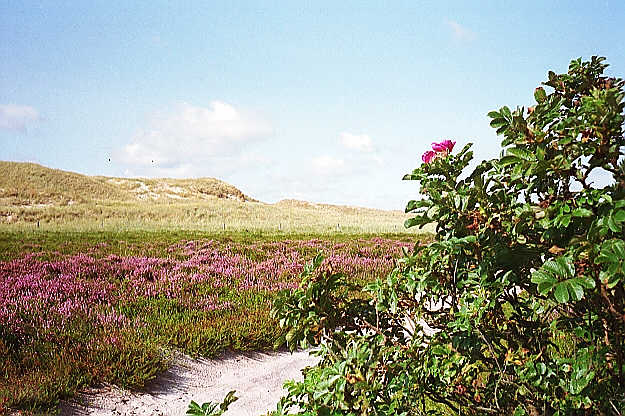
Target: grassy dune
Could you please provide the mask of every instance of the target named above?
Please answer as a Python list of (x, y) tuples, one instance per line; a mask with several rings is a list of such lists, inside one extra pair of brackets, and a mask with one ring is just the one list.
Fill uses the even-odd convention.
[(132, 178), (115, 178), (100, 176), (88, 176), (72, 172), (49, 168), (33, 163), (0, 161), (0, 202), (4, 205), (26, 206), (33, 205), (58, 205), (62, 206), (97, 201), (113, 201), (170, 200), (183, 199), (196, 201), (217, 198), (228, 198), (243, 201), (254, 201), (234, 186), (213, 178), (187, 179), (154, 179)]
[(403, 212), (321, 204), (289, 200), (271, 204), (256, 201), (233, 186), (213, 178), (187, 179), (135, 179), (85, 176), (80, 174), (51, 169), (33, 163), (0, 162), (0, 230), (21, 232), (38, 228), (50, 231), (89, 231), (160, 230), (199, 230), (209, 232), (252, 232), (329, 234), (337, 232), (357, 234), (364, 233), (393, 233), (402, 232), (415, 233), (415, 230), (404, 230), (402, 223), (409, 216)]

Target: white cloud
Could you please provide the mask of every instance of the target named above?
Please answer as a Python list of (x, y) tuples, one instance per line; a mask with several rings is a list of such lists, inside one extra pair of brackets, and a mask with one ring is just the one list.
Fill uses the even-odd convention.
[(471, 30), (457, 22), (453, 20), (446, 20), (445, 22), (449, 28), (450, 28), (455, 39), (462, 41), (470, 41), (475, 40), (476, 36), (475, 32)]
[(340, 133), (340, 141), (343, 146), (347, 148), (364, 152), (373, 152), (374, 150), (373, 144), (371, 139), (368, 135), (362, 134), (363, 135), (358, 135), (346, 132)]
[(339, 174), (344, 173), (345, 169), (345, 160), (337, 158), (327, 155), (323, 155), (312, 159), (312, 165), (314, 172), (320, 175), (326, 175)]
[[(242, 112), (231, 105), (220, 101), (212, 101), (208, 108), (182, 103), (171, 111), (156, 115), (147, 128), (138, 131), (129, 143), (117, 153), (121, 161), (132, 166), (143, 167), (154, 166), (165, 172), (187, 172), (207, 170), (199, 168), (241, 155), (244, 146), (252, 141), (268, 137), (272, 134), (272, 128), (268, 123), (253, 115)], [(207, 169), (215, 174), (214, 169)]]
[(39, 112), (34, 108), (30, 106), (23, 106), (11, 104), (0, 104), (0, 129), (16, 130), (21, 131), (25, 131), (27, 126), (31, 123), (38, 121), (40, 118)]

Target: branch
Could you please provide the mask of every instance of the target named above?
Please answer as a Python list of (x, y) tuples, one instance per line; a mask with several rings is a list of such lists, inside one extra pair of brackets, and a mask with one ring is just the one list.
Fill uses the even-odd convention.
[(368, 328), (372, 330), (383, 337), (385, 343), (389, 342), (396, 347), (405, 348), (405, 346), (403, 345), (398, 344), (396, 340), (391, 340), (377, 327), (371, 324), (365, 320), (362, 320), (363, 324)]
[(497, 395), (497, 391), (499, 383), (504, 374), (499, 363), (499, 362), (496, 357), (497, 357), (490, 343), (483, 334), (479, 328), (476, 328), (476, 329), (478, 333), (485, 342), (487, 345), (499, 370), (501, 376), (498, 379), (495, 385), (494, 398), (496, 407), (500, 410), (500, 407), (498, 403)]
[(608, 310), (611, 312), (614, 317), (621, 321), (621, 323), (625, 323), (625, 314), (623, 314), (617, 311), (614, 306), (610, 300), (605, 284), (601, 284), (600, 286), (601, 290), (600, 291), (603, 299), (604, 299), (608, 306)]
[(621, 413), (616, 407), (612, 401), (613, 400), (609, 400), (609, 402), (613, 408), (616, 413), (616, 415), (620, 416), (622, 415)]

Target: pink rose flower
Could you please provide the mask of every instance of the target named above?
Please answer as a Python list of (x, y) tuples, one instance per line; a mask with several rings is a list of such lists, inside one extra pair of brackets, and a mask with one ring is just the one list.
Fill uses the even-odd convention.
[(449, 140), (444, 140), (438, 143), (432, 143), (432, 149), (434, 150), (427, 151), (422, 155), (422, 159), (425, 164), (429, 163), (436, 159), (437, 157), (442, 156), (447, 156), (453, 149), (456, 142)]
[(432, 148), (435, 152), (439, 153), (449, 153), (452, 151), (454, 146), (456, 142), (454, 141), (448, 140), (444, 140), (438, 143), (432, 143)]
[(427, 151), (422, 155), (422, 159), (425, 164), (429, 163), (436, 157), (436, 153), (433, 151)]

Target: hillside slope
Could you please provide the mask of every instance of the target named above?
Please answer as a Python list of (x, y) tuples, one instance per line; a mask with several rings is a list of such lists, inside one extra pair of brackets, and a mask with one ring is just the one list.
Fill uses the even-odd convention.
[(96, 201), (125, 201), (170, 199), (201, 200), (212, 198), (225, 198), (243, 201), (254, 201), (234, 186), (213, 178), (187, 179), (162, 179), (116, 178), (99, 176), (95, 177), (49, 168), (33, 163), (0, 161), (0, 204), (10, 206), (63, 205)]
[(0, 204), (5, 205), (65, 205), (77, 202), (85, 202), (96, 199), (123, 200), (129, 199), (129, 194), (115, 186), (85, 175), (49, 168), (33, 163), (11, 162), (0, 161)]
[[(198, 230), (212, 232), (233, 232), (326, 233), (404, 233), (403, 223), (410, 216), (400, 211), (388, 211), (375, 209), (312, 203), (303, 201), (287, 200), (269, 204), (254, 200), (232, 185), (213, 178), (189, 179), (162, 179), (95, 177), (48, 168), (32, 163), (0, 162), (0, 232), (7, 230), (19, 231), (36, 229), (77, 231), (164, 230)], [(408, 232), (418, 232), (413, 228)]]

